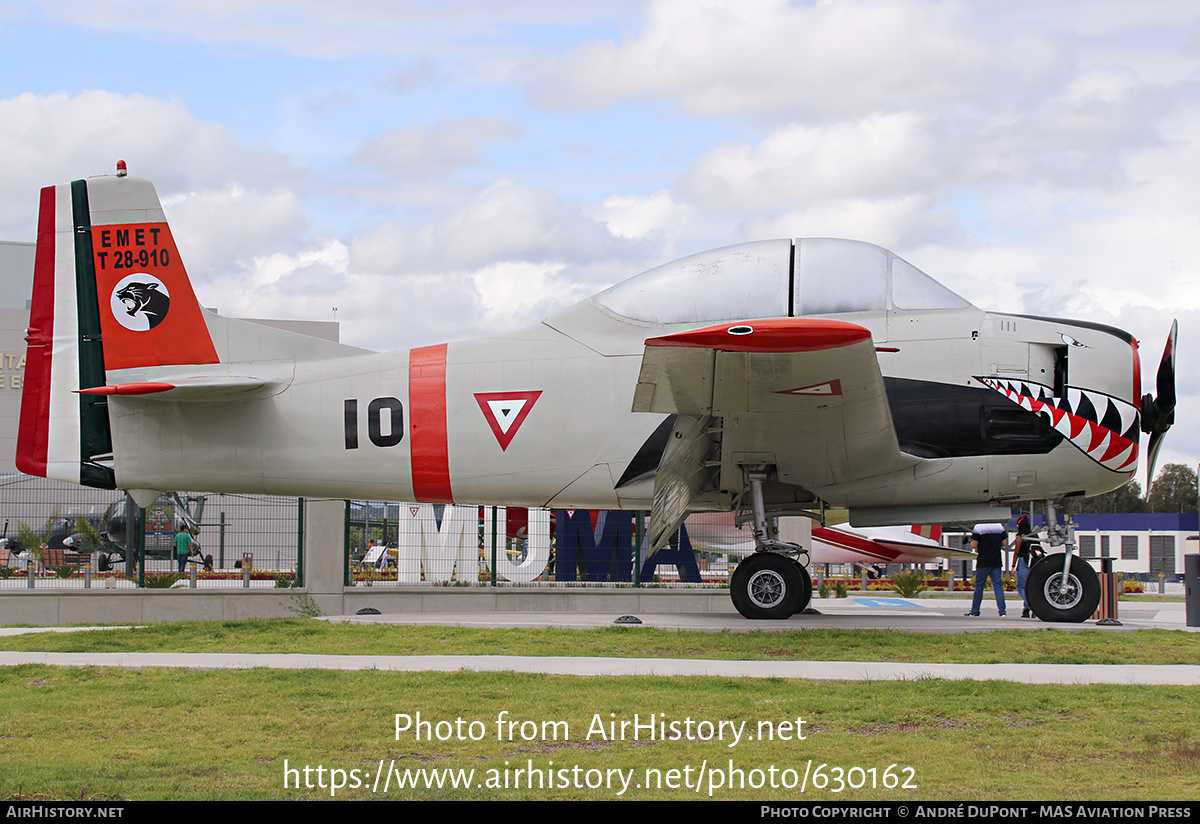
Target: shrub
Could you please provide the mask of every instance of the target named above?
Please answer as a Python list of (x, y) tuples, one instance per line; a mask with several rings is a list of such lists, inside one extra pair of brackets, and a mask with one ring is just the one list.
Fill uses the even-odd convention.
[(902, 598), (915, 598), (919, 596), (920, 592), (926, 589), (925, 576), (921, 570), (910, 570), (895, 574), (892, 578), (893, 587)]
[(169, 573), (154, 573), (145, 575), (145, 588), (170, 588), (184, 577), (179, 572), (171, 572)]

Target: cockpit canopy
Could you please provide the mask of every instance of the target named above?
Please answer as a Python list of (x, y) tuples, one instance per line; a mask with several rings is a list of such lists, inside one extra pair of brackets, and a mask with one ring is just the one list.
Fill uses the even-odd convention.
[(763, 240), (703, 252), (651, 269), (595, 295), (593, 300), (618, 315), (640, 321), (665, 324), (773, 317), (820, 315), (867, 311), (969, 308), (970, 303), (907, 262), (879, 246), (855, 240), (823, 238)]

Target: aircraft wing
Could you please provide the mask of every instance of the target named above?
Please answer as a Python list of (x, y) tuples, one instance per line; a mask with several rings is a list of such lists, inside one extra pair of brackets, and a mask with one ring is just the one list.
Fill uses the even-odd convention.
[(810, 488), (880, 475), (918, 462), (900, 451), (870, 330), (853, 323), (817, 318), (777, 318), (721, 324), (647, 339), (632, 410), (722, 419), (722, 464), (774, 464), (782, 482)]
[(902, 540), (891, 537), (889, 528), (859, 529), (844, 527), (819, 527), (812, 530), (814, 562), (839, 563), (931, 563), (943, 558), (966, 560), (975, 558), (974, 553), (941, 546), (932, 541), (921, 542), (918, 535), (909, 535), (914, 540)]

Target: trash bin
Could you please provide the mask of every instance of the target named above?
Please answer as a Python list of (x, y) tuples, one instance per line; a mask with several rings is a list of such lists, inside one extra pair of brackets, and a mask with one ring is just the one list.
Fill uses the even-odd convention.
[(1184, 559), (1184, 580), (1186, 600), (1186, 625), (1190, 627), (1200, 627), (1200, 554), (1185, 554)]

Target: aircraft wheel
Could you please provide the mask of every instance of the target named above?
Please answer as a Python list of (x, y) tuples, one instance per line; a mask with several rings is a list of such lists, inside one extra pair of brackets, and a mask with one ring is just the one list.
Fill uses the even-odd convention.
[(213, 558), (211, 554), (208, 555), (204, 556), (203, 563), (204, 567), (206, 571), (213, 571)]
[(800, 568), (801, 578), (801, 598), (794, 614), (799, 614), (810, 607), (814, 589), (813, 591), (812, 579), (806, 568), (799, 564), (796, 565)]
[(771, 552), (756, 552), (739, 563), (731, 580), (731, 598), (735, 607), (744, 617), (754, 620), (780, 620), (788, 618), (800, 609), (799, 604), (808, 602), (811, 598), (811, 582), (802, 568), (788, 557)]
[(101, 572), (106, 572), (112, 570), (112, 563), (111, 556), (107, 554), (101, 553), (98, 559), (98, 570)]
[(1034, 565), (1030, 571), (1026, 583), (1026, 597), (1034, 614), (1043, 621), (1079, 623), (1085, 621), (1095, 613), (1101, 599), (1101, 585), (1097, 574), (1087, 562), (1076, 556), (1072, 557), (1065, 588), (1063, 586), (1063, 554), (1055, 554), (1046, 557)]

